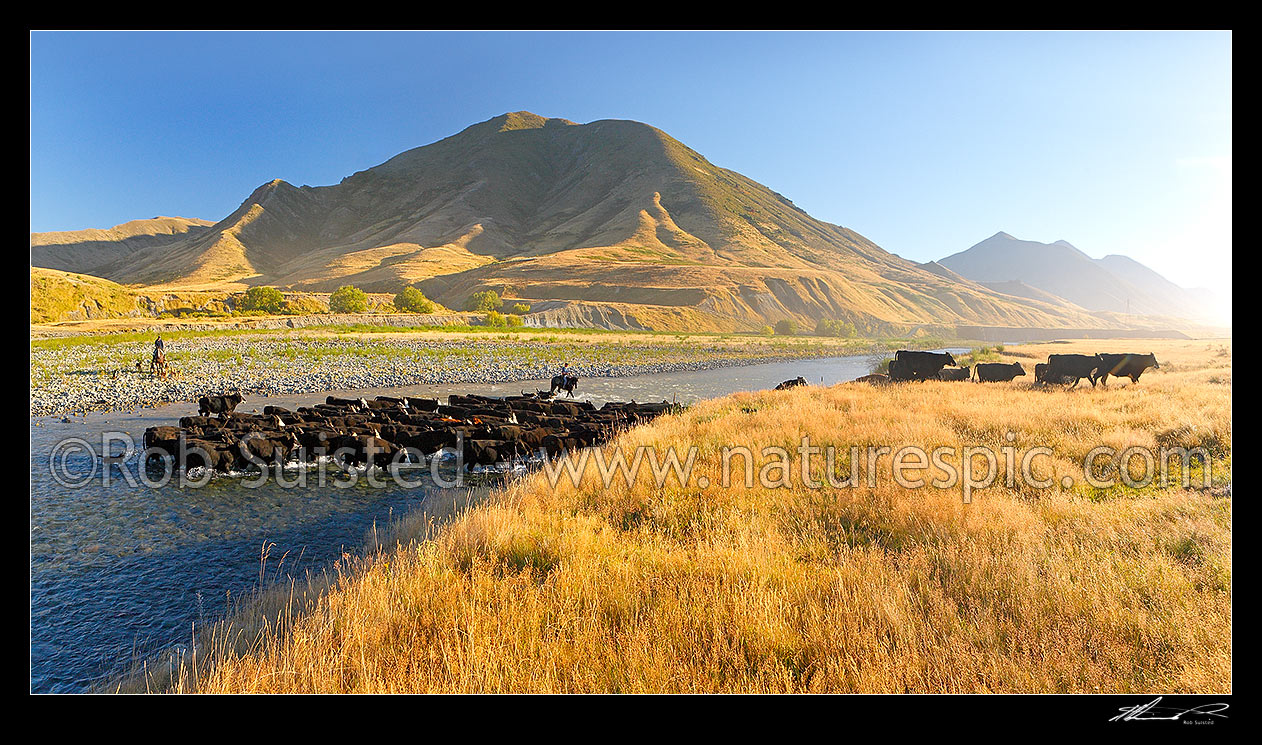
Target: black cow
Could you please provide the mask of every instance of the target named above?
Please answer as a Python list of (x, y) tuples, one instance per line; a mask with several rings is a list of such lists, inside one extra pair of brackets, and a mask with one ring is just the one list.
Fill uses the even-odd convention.
[(962, 366), (957, 368), (949, 368), (945, 367), (939, 371), (938, 376), (939, 380), (948, 381), (966, 381), (970, 379), (971, 369), (969, 366)]
[(875, 373), (857, 378), (850, 382), (861, 383), (865, 383), (873, 385), (888, 385), (891, 381), (891, 377), (885, 374)]
[(298, 449), (302, 445), (293, 432), (282, 433), (270, 432), (253, 432), (233, 444), (233, 452), (238, 462), (247, 462), (257, 465), (276, 463), (284, 463), (289, 453)]
[(341, 398), (329, 395), (326, 399), (326, 405), (340, 408), (363, 409), (368, 408), (368, 403), (364, 398), (352, 399)]
[(222, 419), (230, 413), (244, 400), (240, 394), (230, 394), (223, 396), (204, 396), (199, 399), (199, 414), (206, 417), (216, 413)]
[(1043, 383), (1047, 382), (1045, 378), (1049, 367), (1048, 363), (1036, 363), (1034, 370), (1034, 375), (1036, 383)]
[(1083, 378), (1089, 379), (1094, 387), (1096, 383), (1097, 371), (1101, 363), (1098, 356), (1077, 354), (1055, 354), (1049, 356), (1046, 371), (1041, 382), (1048, 383), (1061, 383), (1075, 388)]
[(799, 376), (798, 378), (785, 381), (776, 386), (774, 390), (780, 391), (795, 387), (808, 385), (804, 377)]
[(572, 398), (578, 382), (578, 376), (566, 376), (558, 375), (551, 378), (551, 386), (550, 395), (555, 395), (558, 390), (564, 391)]
[(1097, 379), (1107, 386), (1107, 379), (1110, 374), (1116, 377), (1129, 377), (1133, 383), (1137, 382), (1144, 371), (1149, 368), (1160, 368), (1154, 354), (1150, 353), (1145, 355), (1133, 354), (1100, 354), (1096, 355), (1100, 362), (1097, 374)]
[(1011, 363), (978, 363), (974, 368), (978, 382), (1010, 382), (1016, 377), (1028, 374), (1018, 361)]
[(895, 381), (902, 381), (936, 379), (942, 368), (948, 365), (955, 366), (958, 364), (950, 353), (940, 353), (905, 350), (898, 350), (893, 361), (889, 365), (890, 378)]

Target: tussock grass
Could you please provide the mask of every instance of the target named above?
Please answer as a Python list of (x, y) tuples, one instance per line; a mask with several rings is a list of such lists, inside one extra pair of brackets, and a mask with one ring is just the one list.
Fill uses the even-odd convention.
[[(1023, 382), (994, 385), (928, 382), (876, 388), (858, 383), (729, 396), (623, 433), (603, 451), (698, 447), (693, 483), (655, 485), (646, 467), (634, 483), (605, 486), (591, 462), (578, 483), (551, 488), (543, 471), (523, 478), (438, 527), (429, 519), (397, 527), (389, 546), (333, 577), (327, 590), (278, 621), (228, 622), (204, 640), (197, 659), (157, 686), (176, 691), (251, 692), (1223, 692), (1231, 691), (1230, 358), (1203, 344), (1166, 342), (1156, 350), (1164, 369), (1107, 389), (1041, 390)], [(964, 504), (960, 489), (903, 489), (884, 471), (874, 487), (810, 489), (795, 472), (787, 488), (720, 486), (723, 446), (796, 448), (804, 435), (816, 446), (1005, 446), (1010, 432), (1019, 451), (1042, 444), (1054, 450), (1037, 469), (1056, 478), (1079, 473), (1077, 461), (1094, 447), (1196, 443), (1214, 447), (1211, 487), (1120, 489), (1103, 497), (1074, 488), (1007, 487), (1004, 476)], [(1049, 347), (1039, 345), (1004, 352), (1039, 355)], [(844, 474), (848, 453), (834, 465)]]
[(94, 314), (120, 316), (137, 311), (137, 296), (121, 285), (93, 276), (32, 267), (31, 272), (31, 310), (30, 323), (35, 324), (58, 320), (75, 311), (82, 313), (90, 310)]

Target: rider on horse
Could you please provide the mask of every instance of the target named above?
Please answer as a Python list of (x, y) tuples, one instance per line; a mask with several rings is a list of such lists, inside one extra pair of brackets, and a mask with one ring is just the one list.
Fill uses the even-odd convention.
[(568, 363), (563, 363), (560, 374), (552, 379), (552, 384), (551, 393), (554, 394), (559, 390), (564, 390), (571, 398), (578, 381), (578, 377), (576, 373), (570, 369)]
[(165, 375), (166, 362), (165, 357), (164, 342), (159, 334), (154, 343), (154, 349), (151, 368), (155, 371), (161, 370), (162, 374)]

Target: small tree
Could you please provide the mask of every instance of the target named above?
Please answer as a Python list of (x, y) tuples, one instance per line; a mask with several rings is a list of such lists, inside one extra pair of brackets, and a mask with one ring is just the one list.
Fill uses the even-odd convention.
[(529, 304), (521, 303), (517, 303), (512, 307), (512, 312), (519, 315), (527, 313), (530, 311), (531, 307)]
[(274, 287), (266, 286), (257, 286), (249, 288), (241, 302), (241, 309), (248, 311), (260, 311), (268, 313), (278, 313), (282, 311), (285, 305), (285, 299), (281, 292)]
[(793, 319), (784, 319), (779, 321), (775, 324), (774, 331), (776, 335), (791, 336), (798, 334), (798, 324)]
[(492, 290), (476, 292), (471, 295), (466, 305), (467, 310), (476, 312), (483, 311), (498, 311), (503, 303), (498, 293)]
[(764, 336), (771, 336), (775, 333), (773, 327), (768, 325), (764, 325), (760, 330), (760, 334)]
[(491, 311), (486, 314), (484, 322), (487, 327), (503, 327), (507, 325), (506, 317), (497, 311)]
[(509, 314), (505, 316), (506, 325), (509, 327), (523, 327), (523, 320), (521, 316), (516, 314)]
[(368, 306), (368, 297), (363, 291), (353, 286), (341, 286), (331, 294), (329, 302), (331, 311), (335, 313), (359, 313), (365, 311)]
[(393, 304), (398, 311), (409, 313), (432, 313), (434, 309), (434, 303), (424, 296), (422, 292), (415, 287), (407, 286), (394, 297)]

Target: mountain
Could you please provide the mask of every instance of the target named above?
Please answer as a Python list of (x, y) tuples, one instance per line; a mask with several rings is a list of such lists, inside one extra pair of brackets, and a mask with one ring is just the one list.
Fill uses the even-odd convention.
[(258, 187), (232, 214), (210, 226), (199, 223), (142, 246), (128, 242), (126, 251), (81, 251), (78, 243), (32, 249), (32, 264), (92, 274), (126, 285), (181, 289), (239, 290), (258, 284), (325, 292), (348, 283), (369, 291), (392, 292), (412, 283), (446, 306), (460, 308), (471, 292), (492, 288), (505, 297), (539, 305), (575, 324), (613, 318), (649, 328), (749, 329), (790, 317), (810, 326), (820, 318), (846, 319), (870, 334), (921, 324), (1101, 328), (1117, 323), (1063, 303), (1005, 294), (892, 255), (852, 230), (815, 219), (781, 195), (733, 171), (722, 169), (657, 128), (633, 121), (605, 120), (584, 124), (517, 111), (496, 117), (435, 143), (410, 150), (330, 186), (297, 187), (278, 179)]
[(167, 244), (177, 239), (197, 236), (214, 223), (209, 221), (176, 217), (156, 217), (151, 219), (135, 220), (106, 229), (31, 233), (31, 259), (34, 266), (73, 272), (90, 272), (101, 267), (124, 259), (142, 248)]
[(1126, 256), (1112, 254), (1104, 256), (1098, 263), (1119, 278), (1152, 297), (1160, 299), (1167, 315), (1187, 317), (1196, 317), (1205, 313), (1207, 306), (1205, 299), (1194, 289), (1188, 289), (1177, 285), (1148, 267)]
[(1125, 256), (1113, 255), (1095, 260), (1063, 239), (1050, 244), (1018, 239), (1004, 232), (1000, 232), (966, 250), (941, 259), (937, 263), (967, 278), (999, 292), (1050, 302), (1048, 294), (1065, 300), (1093, 313), (1104, 312), (1200, 319), (1211, 315), (1205, 302), (1193, 291), (1180, 287), (1144, 265)]

